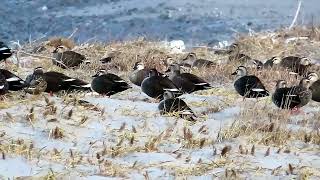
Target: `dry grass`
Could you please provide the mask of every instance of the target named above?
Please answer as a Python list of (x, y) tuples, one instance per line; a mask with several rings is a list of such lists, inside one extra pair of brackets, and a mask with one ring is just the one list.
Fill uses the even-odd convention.
[[(48, 40), (45, 44), (46, 50), (35, 54), (47, 57), (51, 57), (51, 48), (64, 44), (71, 49), (84, 55), (92, 62), (90, 65), (84, 65), (74, 71), (64, 71), (57, 67), (51, 65), (51, 59), (42, 58), (36, 66), (42, 66), (49, 70), (61, 71), (67, 74), (90, 81), (88, 74), (93, 75), (99, 68), (106, 68), (113, 72), (125, 75), (132, 70), (133, 64), (138, 61), (144, 62), (147, 67), (154, 67), (162, 71), (167, 69), (163, 62), (168, 56), (172, 56), (174, 60), (178, 61), (184, 57), (184, 54), (170, 54), (168, 50), (163, 47), (160, 47), (158, 42), (150, 42), (146, 41), (142, 38), (128, 42), (113, 42), (109, 44), (95, 43), (97, 44), (84, 44), (76, 45), (69, 39), (59, 37), (55, 37)], [(274, 56), (303, 55), (311, 58), (318, 58), (320, 53), (316, 50), (320, 48), (320, 44), (317, 40), (319, 39), (319, 29), (315, 27), (311, 28), (297, 28), (290, 31), (281, 30), (272, 34), (262, 33), (252, 36), (240, 36), (236, 41), (240, 46), (242, 52), (252, 57), (263, 61), (269, 59)], [(214, 54), (207, 48), (198, 48), (194, 50), (197, 54), (199, 58), (207, 59), (218, 62), (222, 62), (222, 64), (208, 69), (205, 71), (201, 70), (193, 70), (192, 73), (195, 73), (213, 83), (224, 84), (228, 82), (232, 79), (230, 75), (236, 68), (240, 64), (226, 64), (228, 57)], [(273, 82), (279, 78), (287, 78), (286, 75), (276, 71), (276, 73), (258, 72), (252, 70), (249, 72), (256, 74), (261, 74), (263, 80), (267, 76), (272, 74), (273, 79), (267, 79)], [(98, 60), (111, 55), (113, 58), (111, 65), (101, 65)], [(291, 37), (307, 37), (310, 39), (293, 41), (286, 43), (286, 39)], [(33, 48), (28, 45), (26, 51), (29, 51)]]
[[(118, 129), (107, 129), (106, 133), (113, 134), (111, 138), (98, 145), (90, 141), (90, 154), (71, 149), (66, 152), (61, 149), (43, 150), (39, 147), (35, 147), (32, 142), (28, 142), (18, 138), (7, 137), (6, 132), (1, 131), (0, 137), (8, 139), (0, 143), (0, 150), (3, 159), (9, 156), (19, 155), (31, 159), (39, 159), (61, 163), (68, 167), (73, 168), (79, 165), (99, 167), (99, 175), (130, 178), (130, 172), (143, 172), (144, 178), (150, 178), (146, 168), (155, 167), (167, 170), (179, 178), (184, 178), (190, 175), (205, 175), (218, 168), (225, 168), (225, 171), (211, 174), (214, 178), (235, 179), (241, 179), (249, 172), (259, 174), (269, 172), (276, 175), (289, 175), (298, 174), (299, 177), (320, 176), (317, 168), (305, 167), (289, 164), (285, 167), (276, 168), (271, 171), (247, 165), (244, 159), (254, 156), (261, 152), (266, 158), (274, 154), (289, 153), (312, 150), (295, 148), (292, 143), (297, 141), (307, 144), (320, 145), (319, 121), (320, 113), (314, 113), (313, 119), (304, 115), (299, 122), (293, 122), (289, 111), (275, 109), (272, 105), (270, 98), (242, 101), (232, 88), (233, 78), (230, 74), (236, 69), (239, 64), (227, 62), (228, 57), (214, 54), (209, 48), (199, 48), (194, 50), (199, 57), (221, 63), (211, 68), (205, 69), (193, 69), (189, 71), (209, 81), (215, 88), (194, 94), (206, 97), (215, 96), (223, 98), (215, 103), (192, 101), (188, 103), (192, 109), (205, 107), (200, 114), (204, 116), (217, 113), (239, 104), (241, 113), (235, 117), (233, 123), (217, 132), (218, 136), (214, 137), (208, 132), (210, 128), (205, 119), (195, 123), (187, 123), (176, 122), (164, 131), (152, 135), (146, 127), (148, 122), (142, 120), (159, 116), (152, 112), (138, 112), (135, 108), (125, 107), (115, 110), (123, 116), (138, 118), (142, 121), (140, 127), (125, 123), (121, 124)], [(61, 37), (51, 39), (45, 43), (46, 50), (32, 54), (39, 60), (32, 67), (42, 66), (46, 69), (62, 72), (73, 77), (77, 77), (90, 82), (93, 74), (100, 68), (106, 68), (126, 79), (136, 61), (143, 61), (147, 67), (154, 67), (163, 72), (166, 68), (162, 62), (169, 56), (178, 62), (186, 54), (170, 54), (169, 50), (160, 46), (158, 42), (148, 42), (143, 39), (127, 42), (113, 42), (109, 44), (84, 44), (76, 45), (70, 40)], [(70, 129), (80, 129), (86, 127), (92, 121), (98, 119), (106, 126), (110, 123), (106, 117), (115, 112), (107, 112), (102, 108), (80, 100), (84, 96), (80, 93), (69, 94), (59, 93), (57, 98), (51, 98), (40, 96), (27, 96), (23, 93), (15, 92), (5, 96), (4, 100), (0, 102), (0, 108), (4, 113), (3, 121), (10, 123), (24, 123), (33, 128), (38, 128), (37, 123), (48, 123), (43, 131), (49, 140), (60, 141), (70, 141), (75, 134), (69, 133)], [(302, 55), (314, 58), (319, 57), (320, 41), (319, 29), (314, 27), (310, 29), (298, 28), (289, 32), (282, 30), (273, 34), (262, 33), (252, 36), (241, 36), (236, 41), (240, 46), (242, 52), (256, 59), (265, 60), (275, 56)], [(131, 165), (123, 165), (109, 159), (122, 158), (133, 153), (161, 152), (161, 147), (165, 144), (179, 144), (179, 149), (169, 153), (185, 166), (166, 163), (147, 165), (142, 165), (136, 162)], [(51, 60), (44, 57), (51, 57), (51, 48), (63, 44), (75, 51), (85, 55), (92, 63), (75, 70), (64, 70), (51, 65)], [(257, 75), (271, 92), (275, 86), (275, 82), (280, 79), (286, 80), (291, 84), (296, 84), (298, 80), (290, 76), (284, 71), (276, 69), (258, 71), (254, 68), (249, 68), (249, 73)], [(192, 162), (190, 155), (193, 150), (199, 150), (209, 148), (213, 151), (211, 162), (203, 162), (202, 158), (198, 159), (196, 163)], [(66, 175), (52, 171), (42, 178), (57, 179)], [(98, 64), (100, 59), (108, 56), (113, 56), (112, 64), (107, 65)], [(19, 105), (24, 115), (17, 115), (5, 110)], [(308, 37), (308, 40), (286, 41), (290, 37)], [(37, 45), (24, 45), (23, 50), (29, 52)], [(9, 69), (15, 70), (18, 74), (25, 70), (10, 65)], [(299, 129), (291, 130), (287, 125), (299, 125)], [(173, 113), (170, 119), (180, 119)]]

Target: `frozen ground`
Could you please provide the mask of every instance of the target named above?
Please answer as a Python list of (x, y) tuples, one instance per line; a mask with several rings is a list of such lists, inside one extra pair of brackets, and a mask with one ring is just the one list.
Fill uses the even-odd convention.
[[(227, 97), (220, 95), (215, 95), (218, 89), (209, 90), (205, 95), (193, 94), (182, 96), (199, 117), (199, 122), (191, 123), (175, 117), (161, 117), (157, 110), (157, 103), (149, 99), (135, 86), (133, 89), (114, 96), (110, 98), (88, 94), (80, 98), (98, 107), (77, 105), (72, 96), (63, 98), (49, 97), (49, 102), (45, 102), (44, 96), (27, 96), (19, 101), (7, 102), (1, 111), (0, 127), (2, 159), (0, 161), (0, 173), (2, 178), (27, 177), (81, 177), (85, 179), (105, 179), (117, 177), (128, 179), (173, 179), (179, 177), (210, 179), (235, 176), (239, 178), (262, 179), (268, 178), (289, 179), (303, 176), (314, 177), (319, 177), (320, 159), (318, 153), (319, 145), (302, 141), (294, 141), (283, 146), (269, 146), (257, 144), (244, 137), (227, 140), (221, 140), (217, 134), (237, 120), (240, 114), (246, 112), (246, 107), (260, 106), (266, 103), (271, 112), (276, 110), (268, 99), (261, 99), (257, 105), (256, 100), (243, 100), (233, 93)], [(307, 115), (292, 116), (288, 129), (294, 131), (311, 129), (298, 121), (311, 120), (320, 109), (313, 103), (305, 108)], [(221, 156), (222, 149), (229, 145), (231, 149), (226, 156)], [(63, 137), (51, 132), (55, 127), (59, 127)], [(33, 117), (28, 119), (31, 108), (34, 108)], [(224, 101), (230, 100), (235, 102), (228, 106)], [(292, 173), (288, 170), (289, 163), (294, 168)], [(67, 113), (73, 109), (73, 114), (69, 119)], [(249, 152), (255, 144), (255, 151), (253, 155)], [(214, 107), (221, 108), (215, 112), (209, 111)], [(52, 112), (52, 107), (57, 107), (57, 112)], [(243, 153), (239, 149), (239, 144), (244, 148)], [(266, 156), (267, 148), (270, 148), (270, 153)]]
[[(238, 65), (229, 63), (204, 71), (192, 70), (192, 72), (208, 80), (215, 88), (181, 96), (199, 117), (195, 124), (173, 116), (160, 116), (157, 108), (158, 102), (149, 98), (136, 86), (131, 89), (111, 97), (106, 97), (89, 94), (74, 93), (67, 95), (60, 93), (51, 97), (46, 93), (39, 95), (30, 95), (19, 92), (10, 92), (0, 103), (0, 174), (2, 179), (33, 179), (37, 177), (41, 179), (138, 179), (294, 179), (320, 179), (320, 165), (319, 146), (320, 142), (319, 127), (320, 108), (318, 103), (312, 102), (302, 108), (303, 112), (298, 115), (294, 115), (287, 111), (277, 109), (271, 101), (271, 97), (250, 100), (241, 98), (233, 89), (231, 73)], [(95, 63), (111, 49), (118, 53), (112, 62), (123, 69), (130, 68), (138, 56), (148, 64), (160, 68), (160, 60), (170, 53), (155, 42), (134, 41), (133, 42), (106, 44), (86, 44), (77, 46), (74, 50), (84, 54), (92, 60), (92, 64), (81, 67), (75, 71), (65, 70), (52, 66), (50, 59), (44, 58), (52, 55), (49, 49), (38, 54), (20, 54), (21, 68), (8, 64), (8, 69), (16, 72), (23, 78), (35, 67), (42, 66), (48, 70), (55, 70), (89, 81), (96, 67)], [(293, 38), (274, 34), (262, 34), (255, 37), (248, 37), (239, 41), (251, 56), (262, 60), (279, 53), (308, 55), (309, 59), (319, 57), (319, 38), (286, 42), (286, 38)], [(286, 78), (292, 83), (297, 83), (295, 78), (289, 78), (286, 72), (255, 71), (250, 68), (250, 73), (254, 73), (261, 78), (268, 90), (273, 91), (275, 80)], [(194, 50), (202, 57), (225, 62), (227, 57), (214, 54), (205, 48)], [(117, 70), (117, 74), (126, 79), (129, 73)], [(177, 60), (185, 54), (170, 54)], [(29, 52), (30, 47), (25, 46), (23, 50)], [(301, 32), (303, 36), (308, 30)]]
[[(56, 35), (61, 36), (68, 36), (76, 29), (78, 29), (74, 35), (75, 39), (81, 42), (92, 40), (102, 41), (119, 40), (127, 40), (141, 36), (145, 36), (151, 39), (165, 40), (180, 39), (184, 41), (189, 45), (199, 44), (214, 44), (223, 40), (230, 40), (236, 32), (241, 32), (248, 33), (249, 29), (256, 31), (272, 30), (283, 26), (287, 26), (291, 23), (297, 7), (297, 0), (287, 0), (283, 1), (275, 0), (264, 1), (258, 0), (229, 0), (225, 1), (219, 0), (203, 0), (199, 1), (189, 0), (177, 0), (173, 1), (157, 0), (85, 0), (37, 0), (33, 1), (25, 0), (2, 0), (0, 8), (0, 39), (7, 41), (16, 40), (25, 41)], [(315, 24), (319, 24), (320, 7), (317, 0), (308, 0), (303, 2), (300, 15), (298, 21), (299, 24), (308, 24), (313, 20)]]

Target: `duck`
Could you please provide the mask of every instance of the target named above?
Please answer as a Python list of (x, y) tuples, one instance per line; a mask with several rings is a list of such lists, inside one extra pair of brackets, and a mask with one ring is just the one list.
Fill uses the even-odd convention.
[(215, 65), (217, 65), (213, 62), (205, 59), (198, 59), (195, 53), (191, 52), (192, 53), (188, 53), (187, 56), (183, 59), (182, 60), (181, 65), (185, 66), (189, 67), (188, 66), (199, 68), (204, 68), (211, 67)]
[(131, 88), (126, 82), (126, 81), (116, 75), (111, 73), (107, 73), (107, 71), (103, 69), (100, 69), (93, 77), (94, 77), (91, 83), (91, 88), (93, 91), (103, 95), (110, 96), (117, 93), (124, 91)]
[(65, 50), (67, 49), (63, 46), (57, 46), (53, 52), (53, 58), (52, 60), (53, 64), (58, 66), (64, 69), (68, 68), (72, 68), (77, 67), (82, 63), (89, 63), (91, 62), (85, 59), (87, 58), (83, 55), (76, 52), (69, 50)]
[(105, 57), (99, 60), (100, 63), (102, 64), (106, 64), (111, 62), (113, 58), (114, 57), (109, 56), (107, 57)]
[(269, 92), (262, 83), (259, 78), (253, 75), (247, 75), (247, 71), (246, 67), (242, 66), (239, 66), (234, 73), (231, 74), (237, 76), (235, 81), (234, 83), (234, 87), (237, 92), (242, 96), (246, 98), (253, 98), (264, 97), (269, 96)]
[(274, 57), (271, 58), (264, 62), (264, 63), (258, 60), (253, 59), (251, 60), (254, 65), (255, 65), (258, 70), (263, 69), (269, 69), (274, 67), (278, 67), (281, 62), (281, 58), (279, 57), (274, 56)]
[(307, 76), (311, 83), (311, 85), (309, 89), (312, 91), (312, 99), (313, 101), (320, 102), (320, 84), (319, 75), (318, 77), (317, 73), (313, 72), (309, 72), (307, 75)]
[(292, 71), (291, 73), (296, 74), (303, 75), (307, 73), (308, 69), (311, 65), (311, 60), (309, 58), (305, 57), (292, 56), (288, 56), (283, 58), (280, 63), (280, 66), (286, 69), (288, 69)]
[(253, 59), (250, 61), (255, 65), (257, 70), (263, 69), (264, 63), (259, 60)]
[(280, 80), (277, 82), (276, 89), (272, 97), (272, 100), (274, 104), (278, 107), (282, 109), (293, 109), (302, 107), (306, 105), (311, 100), (312, 96), (312, 92), (309, 88), (311, 83), (309, 79), (307, 78), (302, 78), (298, 86), (288, 87), (286, 87), (286, 83), (284, 80)]
[(241, 53), (240, 52), (240, 48), (238, 43), (233, 43), (229, 48), (229, 61), (238, 61), (242, 63), (248, 62), (248, 61), (252, 60), (252, 58), (245, 54)]
[(159, 103), (158, 108), (160, 112), (161, 115), (164, 115), (170, 113), (178, 113), (178, 114), (180, 117), (189, 121), (196, 121), (196, 116), (189, 106), (180, 98), (176, 98), (173, 93), (174, 92), (166, 91), (165, 91), (163, 95), (164, 99)]
[(162, 76), (157, 70), (153, 68), (154, 69), (150, 69), (149, 73), (149, 77), (145, 78), (142, 82), (141, 84), (141, 88), (142, 92), (149, 96), (149, 97), (162, 100), (163, 99), (163, 95), (166, 90), (172, 92), (176, 95), (174, 96), (178, 96), (182, 94), (180, 91), (172, 81), (166, 76)]
[(282, 60), (280, 57), (276, 56), (273, 57), (269, 59), (264, 63), (263, 68), (269, 68), (278, 67)]
[(169, 72), (170, 72), (169, 79), (174, 83), (176, 87), (182, 91), (184, 93), (191, 93), (195, 91), (210, 89), (213, 87), (209, 84), (209, 83), (202, 79), (197, 76), (190, 73), (181, 73), (180, 70), (180, 65), (176, 63), (174, 63), (170, 65), (168, 70), (166, 71)]
[(141, 61), (134, 63), (133, 71), (129, 76), (129, 80), (134, 84), (138, 86), (141, 86), (142, 81), (149, 76), (150, 69), (146, 69), (144, 66), (144, 65)]
[(9, 89), (9, 85), (8, 82), (7, 82), (5, 77), (3, 76), (5, 75), (0, 74), (0, 95), (3, 95), (7, 93)]
[(24, 90), (26, 92), (30, 94), (36, 95), (41, 94), (41, 93), (46, 91), (47, 87), (47, 85), (48, 85), (46, 80), (45, 80), (43, 76), (34, 75), (32, 79), (30, 79), (30, 81), (28, 85)]
[(12, 91), (17, 91), (22, 90), (25, 86), (25, 81), (13, 73), (5, 69), (0, 69), (0, 74), (2, 74), (5, 78), (9, 85), (9, 90)]
[(6, 59), (12, 56), (13, 52), (12, 51), (4, 42), (0, 41), (0, 61), (5, 61), (6, 63)]
[(51, 92), (49, 93), (57, 92), (63, 90), (69, 91), (74, 90), (85, 91), (89, 91), (91, 87), (92, 86), (88, 83), (79, 79), (70, 77), (62, 73), (57, 72), (53, 71), (44, 72), (44, 69), (41, 67), (37, 67), (36, 69), (35, 67), (33, 74), (32, 74), (28, 76), (27, 77), (25, 81), (26, 87), (29, 87), (32, 80), (37, 79), (38, 76), (40, 76), (47, 82), (47, 86), (45, 92)]
[[(164, 59), (160, 60), (160, 65), (161, 65), (160, 69), (164, 71), (166, 71), (167, 70), (169, 65), (173, 63), (174, 63), (174, 59), (170, 56), (168, 56)], [(191, 68), (191, 67), (189, 64), (188, 66)]]

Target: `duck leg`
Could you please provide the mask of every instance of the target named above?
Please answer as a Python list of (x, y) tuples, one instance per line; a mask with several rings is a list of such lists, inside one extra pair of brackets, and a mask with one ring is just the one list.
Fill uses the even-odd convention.
[(300, 115), (298, 114), (303, 113), (303, 111), (301, 111), (299, 107), (295, 106), (296, 107), (292, 108), (290, 114), (293, 115)]

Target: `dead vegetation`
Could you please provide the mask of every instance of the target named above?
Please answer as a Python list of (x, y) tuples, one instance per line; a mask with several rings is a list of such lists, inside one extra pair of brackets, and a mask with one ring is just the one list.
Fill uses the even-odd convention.
[[(43, 134), (49, 141), (70, 144), (74, 146), (66, 149), (56, 147), (47, 149), (34, 142), (25, 140), (8, 134), (8, 129), (1, 129), (0, 137), (6, 139), (1, 141), (0, 148), (2, 160), (17, 156), (22, 156), (30, 160), (39, 159), (61, 164), (76, 169), (78, 164), (97, 168), (98, 175), (129, 178), (132, 172), (142, 172), (144, 178), (151, 178), (147, 168), (159, 168), (168, 172), (174, 177), (185, 178), (191, 175), (198, 176), (210, 174), (213, 178), (240, 179), (246, 177), (249, 173), (280, 175), (303, 178), (312, 177), (320, 177), (319, 168), (291, 163), (273, 168), (262, 168), (255, 164), (255, 157), (271, 158), (275, 156), (286, 157), (297, 157), (299, 153), (314, 153), (320, 144), (319, 120), (320, 114), (316, 112), (300, 116), (298, 120), (293, 119), (289, 111), (275, 109), (269, 97), (258, 100), (243, 100), (233, 91), (231, 74), (236, 68), (238, 64), (227, 63), (228, 56), (214, 54), (210, 48), (199, 48), (194, 50), (199, 57), (221, 63), (205, 70), (199, 69), (194, 69), (190, 71), (204, 78), (214, 85), (213, 89), (195, 93), (199, 97), (219, 97), (220, 99), (213, 102), (201, 101), (186, 101), (192, 109), (200, 109), (197, 113), (204, 117), (196, 123), (183, 122), (177, 114), (172, 114), (168, 117), (164, 117), (167, 121), (164, 129), (156, 123), (151, 126), (149, 121), (160, 116), (149, 109), (141, 112), (134, 106), (128, 106), (117, 108), (113, 111), (108, 111), (103, 107), (83, 100), (84, 95), (80, 93), (67, 94), (62, 92), (52, 98), (47, 95), (32, 96), (16, 93), (9, 94), (0, 104), (3, 124), (12, 123), (20, 123), (24, 126), (29, 127), (39, 134)], [(39, 63), (32, 64), (33, 67), (42, 66), (46, 69), (62, 72), (73, 77), (77, 77), (90, 82), (91, 76), (100, 68), (104, 68), (121, 75), (125, 80), (135, 61), (143, 61), (147, 67), (155, 67), (163, 72), (166, 68), (162, 62), (170, 55), (175, 61), (179, 61), (186, 54), (172, 54), (164, 47), (160, 46), (158, 42), (150, 42), (140, 39), (129, 42), (113, 42), (109, 44), (83, 44), (77, 45), (69, 39), (59, 38), (54, 38), (42, 44), (46, 48), (25, 57), (28, 58), (39, 58)], [(319, 29), (314, 27), (310, 29), (297, 28), (289, 32), (283, 30), (273, 33), (260, 33), (253, 36), (240, 36), (237, 40), (241, 47), (242, 52), (256, 59), (266, 60), (274, 56), (301, 55), (315, 59), (319, 57), (320, 40)], [(51, 60), (45, 57), (51, 57), (51, 49), (60, 45), (64, 45), (73, 50), (83, 54), (93, 63), (75, 70), (63, 70), (51, 65)], [(297, 83), (297, 79), (278, 69), (258, 71), (254, 68), (250, 68), (248, 73), (257, 75), (272, 93), (277, 79), (286, 79), (291, 85)], [(138, 153), (165, 153), (174, 159), (170, 162), (141, 163), (137, 161), (121, 163), (113, 159), (124, 159)], [(238, 105), (241, 111), (232, 117), (232, 122), (226, 126), (222, 124), (218, 132), (212, 132), (213, 123), (222, 123), (217, 121), (205, 122), (216, 118), (214, 114), (223, 113), (227, 109)], [(81, 149), (84, 145), (77, 146), (85, 137), (78, 137), (80, 130), (88, 128), (90, 132), (103, 131), (102, 135), (97, 139), (84, 141), (86, 150)], [(40, 176), (50, 179), (62, 177), (66, 174), (49, 171), (46, 175)], [(100, 64), (99, 59), (112, 55), (112, 63), (105, 65)], [(192, 156), (195, 151), (208, 151), (211, 155)], [(124, 93), (119, 98), (133, 101), (137, 99)], [(32, 52), (34, 46), (26, 46), (21, 49), (27, 52)], [(24, 75), (21, 69), (11, 65), (11, 68)], [(133, 119), (139, 123), (123, 121), (126, 118)], [(115, 121), (119, 124), (115, 127), (110, 127)], [(14, 113), (20, 110), (24, 115)], [(163, 147), (172, 147), (168, 151)], [(308, 37), (300, 39), (293, 39), (298, 37)], [(298, 141), (302, 146), (295, 145)], [(122, 116), (115, 117), (115, 113)]]

